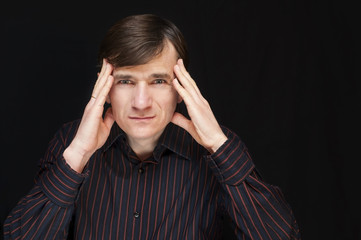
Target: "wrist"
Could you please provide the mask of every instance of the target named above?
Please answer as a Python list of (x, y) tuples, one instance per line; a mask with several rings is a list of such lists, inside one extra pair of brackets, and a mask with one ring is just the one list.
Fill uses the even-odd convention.
[(229, 139), (223, 134), (217, 138), (217, 140), (213, 146), (212, 146), (207, 150), (212, 154), (214, 153)]
[(81, 173), (90, 158), (91, 154), (86, 153), (85, 151), (81, 151), (79, 148), (75, 147), (73, 143), (72, 142), (64, 151), (63, 156), (67, 164), (74, 170), (79, 173)]

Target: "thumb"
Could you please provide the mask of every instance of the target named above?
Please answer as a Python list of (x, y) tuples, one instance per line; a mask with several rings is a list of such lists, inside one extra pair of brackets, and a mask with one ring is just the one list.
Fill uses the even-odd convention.
[(109, 128), (109, 131), (112, 126), (115, 120), (112, 112), (112, 108), (110, 106), (106, 111), (104, 118), (104, 123), (108, 130)]
[(181, 113), (175, 112), (171, 120), (171, 122), (183, 128), (184, 129), (193, 136), (193, 138), (197, 139), (198, 138), (193, 124), (191, 120), (188, 119), (183, 115)]

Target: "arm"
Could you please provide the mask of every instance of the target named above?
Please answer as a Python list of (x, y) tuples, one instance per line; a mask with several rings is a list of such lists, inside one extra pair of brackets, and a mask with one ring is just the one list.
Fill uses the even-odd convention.
[(22, 198), (8, 216), (4, 224), (4, 233), (5, 239), (15, 239), (19, 238), (32, 239), (51, 239), (58, 237), (61, 239), (65, 239), (68, 233), (69, 224), (71, 220), (75, 202), (80, 188), (87, 174), (80, 174), (71, 169), (62, 156), (65, 147), (73, 137), (78, 125), (76, 122), (64, 125), (62, 129), (58, 131), (50, 142), (46, 153), (40, 162), (40, 169), (35, 179), (35, 185), (26, 196)]
[(112, 114), (111, 108), (108, 109), (103, 120), (104, 104), (113, 82), (113, 78), (111, 75), (113, 67), (104, 60), (102, 68), (93, 91), (92, 96), (85, 109), (80, 124), (73, 124), (67, 125), (60, 131), (59, 131), (51, 142), (45, 155), (40, 164), (40, 170), (36, 179), (34, 188), (22, 199), (12, 211), (7, 218), (4, 225), (4, 234), (6, 239), (28, 238), (43, 239), (66, 238), (73, 213), (76, 200), (83, 181), (87, 174), (83, 174), (84, 168), (92, 154), (104, 144), (109, 134), (114, 121)]
[(111, 107), (107, 109), (104, 118), (102, 116), (104, 109), (104, 105), (108, 96), (108, 94), (113, 84), (114, 79), (112, 75), (113, 67), (104, 59), (101, 71), (98, 76), (97, 82), (94, 87), (92, 95), (84, 111), (79, 128), (74, 138), (69, 146), (65, 150), (63, 155), (67, 163), (77, 172), (82, 172), (84, 167), (87, 163), (92, 154), (104, 144), (110, 133), (111, 128), (114, 122), (114, 120)]
[(291, 209), (279, 188), (263, 181), (255, 169), (255, 167), (246, 147), (236, 134), (225, 128), (224, 131), (228, 139), (215, 153), (206, 157), (207, 162), (225, 191), (222, 202), (225, 206), (227, 212), (237, 227), (235, 231), (239, 238), (246, 236), (250, 239), (300, 239), (298, 226)]
[(207, 162), (222, 185), (225, 191), (225, 204), (228, 214), (232, 219), (236, 226), (236, 231), (240, 238), (246, 236), (250, 239), (297, 239), (299, 234), (297, 225), (292, 212), (279, 189), (262, 181), (255, 171), (253, 163), (244, 144), (240, 141), (236, 135), (227, 130), (223, 131), (216, 120), (208, 102), (204, 99), (194, 81), (186, 70), (180, 59), (174, 68), (177, 78), (173, 82), (174, 86), (185, 102), (190, 119), (188, 119), (179, 113), (175, 113), (172, 122), (187, 130), (197, 142), (208, 150), (210, 154), (207, 158)]

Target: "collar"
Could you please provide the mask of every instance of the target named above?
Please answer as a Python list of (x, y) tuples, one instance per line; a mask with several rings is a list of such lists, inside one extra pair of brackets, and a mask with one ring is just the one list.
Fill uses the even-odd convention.
[[(164, 130), (159, 140), (157, 145), (154, 150), (153, 154), (155, 159), (155, 161), (159, 162), (160, 158), (169, 150), (181, 156), (186, 159), (191, 160), (192, 148), (194, 148), (196, 143), (189, 133), (182, 128), (172, 123), (169, 123)], [(120, 141), (124, 144), (127, 144), (126, 134), (115, 122), (112, 127), (110, 134), (102, 149), (103, 152), (107, 151), (115, 142)]]

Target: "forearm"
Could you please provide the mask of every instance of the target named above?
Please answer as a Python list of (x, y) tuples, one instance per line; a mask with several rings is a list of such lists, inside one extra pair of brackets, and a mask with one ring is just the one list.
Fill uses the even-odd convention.
[(8, 216), (4, 224), (4, 238), (7, 239), (62, 239), (66, 239), (73, 211), (73, 205), (69, 205), (68, 207), (62, 207), (54, 203), (44, 194), (39, 186), (37, 186), (32, 189), (28, 195), (21, 199), (21, 200)]
[(237, 135), (223, 128), (228, 138), (228, 139), (220, 149), (215, 153), (207, 157), (207, 162), (210, 167), (225, 191), (222, 202), (225, 206), (229, 215), (237, 227), (236, 231), (242, 237), (246, 236), (251, 239), (299, 239), (299, 232), (297, 224), (291, 209), (285, 199), (280, 189), (265, 182), (257, 175), (254, 164), (245, 145), (240, 140)]
[(40, 162), (40, 168), (36, 178), (36, 182), (32, 190), (26, 196), (22, 198), (9, 215), (4, 225), (4, 235), (10, 239), (17, 239), (18, 237), (27, 238), (44, 239), (48, 238), (53, 239), (58, 235), (60, 239), (64, 239), (68, 231), (69, 224), (74, 210), (74, 204), (76, 201), (83, 182), (88, 174), (80, 174), (75, 171), (68, 165), (63, 157), (64, 150), (72, 140), (78, 126), (77, 122), (73, 122), (65, 125), (62, 129), (56, 133), (54, 137), (50, 142), (47, 151)]
[(74, 209), (74, 204), (77, 198), (80, 188), (85, 176), (78, 174), (67, 165), (64, 159), (59, 159), (52, 165), (47, 167), (47, 169), (42, 171), (41, 175), (39, 176), (36, 184), (29, 194), (24, 197), (10, 213), (4, 225), (4, 234), (6, 238), (15, 239), (18, 237), (24, 238), (47, 239), (52, 239), (56, 238), (63, 239), (66, 237), (71, 219)]
[(226, 208), (229, 215), (233, 220), (237, 227), (241, 230), (240, 235), (244, 234), (251, 239), (300, 239), (299, 230), (296, 220), (290, 207), (286, 201), (280, 189), (264, 182), (258, 178), (256, 173), (252, 172), (240, 185), (235, 186), (224, 184), (227, 193), (226, 200)]

